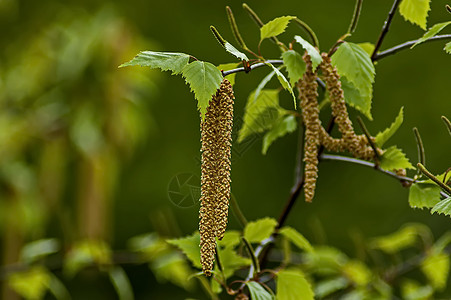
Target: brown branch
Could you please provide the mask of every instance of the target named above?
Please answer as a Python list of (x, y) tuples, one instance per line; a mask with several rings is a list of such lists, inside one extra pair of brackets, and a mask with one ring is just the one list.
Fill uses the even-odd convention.
[(385, 37), (388, 32), (394, 16), (397, 9), (401, 1), (402, 0), (395, 0), (391, 9), (383, 26), (379, 37), (376, 43), (375, 47), (371, 56), (372, 61), (375, 61), (375, 58), (380, 48)]

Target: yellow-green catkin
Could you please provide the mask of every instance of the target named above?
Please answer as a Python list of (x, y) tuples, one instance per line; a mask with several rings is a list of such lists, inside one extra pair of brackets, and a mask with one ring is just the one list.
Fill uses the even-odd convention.
[(376, 156), (373, 150), (369, 145), (369, 143), (365, 135), (356, 135), (351, 121), (348, 114), (344, 98), (344, 95), (339, 76), (336, 68), (332, 66), (330, 57), (326, 53), (322, 53), (322, 62), (319, 67), (320, 67), (324, 79), (329, 93), (334, 120), (337, 125), (339, 130), (342, 135), (342, 139), (334, 139), (327, 134), (325, 130), (321, 130), (320, 135), (322, 144), (330, 151), (340, 152), (347, 150), (355, 157), (367, 160), (372, 160)]
[(305, 165), (304, 180), (304, 189), (305, 199), (307, 202), (311, 202), (314, 196), (318, 174), (318, 154), (320, 142), (319, 136), (321, 125), (319, 118), (319, 111), (317, 99), (318, 95), (317, 91), (316, 72), (313, 71), (311, 59), (309, 55), (304, 55), (304, 59), (306, 62), (306, 71), (297, 85), (299, 92), (300, 105), (302, 109), (302, 115), (305, 128), (305, 135), (304, 158)]
[(201, 205), (199, 219), (201, 265), (205, 274), (210, 276), (215, 256), (216, 246), (216, 238), (222, 239), (224, 235), (227, 225), (229, 198), (230, 199), (231, 180), (230, 178), (231, 164), (230, 160), (231, 152), (233, 117), (233, 108), (234, 98), (232, 86), (228, 80), (224, 79), (220, 87), (210, 101), (205, 117), (201, 123), (201, 140), (202, 144), (201, 149), (202, 154), (201, 177)]

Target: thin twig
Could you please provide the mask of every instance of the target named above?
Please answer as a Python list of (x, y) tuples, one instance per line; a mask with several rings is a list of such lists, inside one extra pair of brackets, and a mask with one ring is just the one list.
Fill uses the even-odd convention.
[(247, 240), (246, 238), (242, 237), (241, 238), (245, 246), (248, 251), (249, 255), (251, 258), (253, 270), (253, 277), (256, 277), (257, 275), (260, 271), (260, 267), (259, 262), (255, 253), (251, 245)]
[[(372, 60), (375, 61), (379, 60), (388, 56), (395, 54), (400, 51), (403, 50), (408, 49), (413, 45), (419, 41), (418, 39), (406, 42), (388, 49), (376, 54), (372, 56)], [(441, 40), (446, 39), (451, 39), (451, 34), (446, 34), (442, 35), (439, 35), (432, 37), (427, 40), (422, 43), (424, 43)]]
[(441, 181), (435, 176), (431, 173), (420, 163), (418, 163), (417, 166), (421, 171), (426, 176), (433, 181), (445, 191), (450, 195), (451, 195), (451, 187), (447, 185)]
[(360, 116), (357, 116), (357, 120), (363, 132), (366, 137), (368, 142), (373, 150), (374, 154), (375, 154), (375, 158), (377, 165), (379, 164), (380, 156), (377, 147), (371, 137), (371, 135), (369, 132)]
[(361, 11), (363, 0), (356, 0), (356, 2), (352, 20), (351, 21), (348, 31), (350, 34), (354, 32), (357, 26), (359, 18)]
[[(254, 252), (254, 256), (258, 259), (260, 255), (265, 247), (269, 244), (273, 243), (274, 241), (274, 237), (272, 236), (267, 239), (263, 240), (257, 247)], [(253, 278), (254, 273), (254, 269), (255, 270), (253, 265), (251, 265), (247, 276), (244, 282), (246, 282)], [(239, 290), (241, 290), (245, 287), (245, 283), (243, 283)]]
[(441, 116), (441, 118), (444, 122), (448, 130), (448, 131), (450, 134), (451, 136), (451, 123), (449, 119), (444, 116)]
[(297, 18), (294, 19), (294, 20), (297, 25), (298, 25), (307, 32), (310, 37), (314, 47), (319, 48), (319, 41), (316, 35), (312, 29), (303, 21)]
[(320, 157), (321, 160), (326, 160), (341, 161), (366, 166), (372, 168), (389, 176), (393, 177), (402, 182), (402, 181), (412, 183), (415, 181), (414, 179), (406, 176), (402, 176), (398, 175), (395, 173), (381, 168), (374, 163), (354, 158), (350, 157), (342, 156), (338, 155), (322, 154)]
[(243, 49), (248, 50), (248, 49), (240, 33), (236, 22), (232, 11), (230, 7), (228, 6), (226, 6), (226, 11), (231, 28), (232, 31), (235, 38), (238, 43)]
[(392, 21), (396, 11), (401, 1), (402, 0), (395, 0), (391, 9), (383, 26), (379, 37), (375, 45), (375, 47), (371, 56), (372, 61), (375, 61), (375, 58), (380, 48), (385, 37), (389, 30)]
[(231, 209), (240, 225), (243, 229), (246, 226), (248, 221), (242, 212), (240, 208), (234, 195), (232, 193), (230, 200), (230, 205)]
[[(417, 145), (418, 157), (418, 162), (422, 164), (423, 165), (425, 165), (425, 153), (423, 143), (419, 132), (417, 128), (415, 126), (413, 129)], [(418, 168), (418, 172), (417, 175), (420, 175), (421, 172)]]

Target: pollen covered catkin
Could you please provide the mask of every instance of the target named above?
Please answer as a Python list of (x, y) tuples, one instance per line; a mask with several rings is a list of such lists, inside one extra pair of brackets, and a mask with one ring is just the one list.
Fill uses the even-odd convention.
[(230, 195), (231, 183), (230, 175), (231, 167), (230, 159), (231, 155), (233, 116), (233, 108), (234, 98), (232, 86), (228, 80), (224, 79), (220, 87), (210, 101), (204, 118), (201, 123), (201, 150), (202, 154), (201, 173), (201, 195), (200, 199), (201, 205), (199, 219), (201, 264), (204, 272), (207, 276), (211, 275), (216, 249), (216, 238), (222, 239), (226, 230)]
[(322, 53), (322, 62), (319, 67), (320, 68), (328, 90), (331, 103), (332, 113), (335, 119), (334, 120), (337, 125), (339, 130), (342, 135), (342, 139), (335, 139), (329, 136), (324, 129), (320, 131), (321, 142), (329, 151), (341, 152), (345, 150), (349, 151), (354, 157), (366, 160), (372, 160), (376, 156), (373, 150), (369, 145), (369, 143), (365, 135), (356, 135), (351, 121), (348, 114), (343, 91), (341, 86), (340, 77), (335, 67), (331, 63), (330, 57), (326, 53)]
[(321, 125), (319, 118), (319, 111), (317, 99), (318, 95), (317, 90), (318, 85), (316, 81), (317, 76), (312, 67), (312, 63), (310, 58), (307, 54), (303, 56), (306, 63), (306, 70), (302, 78), (297, 85), (299, 91), (300, 105), (302, 108), (302, 115), (305, 126), (305, 137), (304, 158), (305, 166), (304, 179), (305, 177), (304, 188), (305, 199), (308, 203), (312, 201), (315, 191), (318, 174), (318, 153), (320, 141), (319, 136)]

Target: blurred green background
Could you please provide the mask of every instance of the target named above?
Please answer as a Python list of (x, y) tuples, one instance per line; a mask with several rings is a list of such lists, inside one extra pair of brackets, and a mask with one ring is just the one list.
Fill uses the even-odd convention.
[[(180, 174), (193, 174), (198, 183), (200, 176), (200, 149), (199, 116), (194, 98), (181, 78), (157, 71), (137, 67), (118, 69), (118, 65), (129, 60), (141, 50), (184, 52), (217, 65), (235, 60), (220, 47), (208, 28), (214, 24), (226, 39), (233, 41), (224, 7), (230, 5), (248, 46), (255, 49), (259, 39), (258, 29), (242, 8), (240, 1), (112, 1), (0, 0), (0, 214), (2, 269), (0, 273), (4, 281), (9, 266), (19, 260), (20, 248), (31, 241), (44, 238), (57, 238), (62, 243), (63, 251), (69, 251), (73, 242), (85, 238), (107, 240), (115, 250), (125, 249), (129, 238), (141, 234), (156, 231), (166, 237), (176, 237), (192, 233), (198, 226), (198, 203), (181, 208), (170, 201), (171, 181)], [(306, 204), (301, 197), (287, 220), (313, 243), (327, 243), (355, 256), (355, 245), (361, 239), (391, 232), (408, 222), (421, 222), (430, 227), (436, 237), (451, 227), (449, 218), (410, 208), (407, 201), (408, 191), (395, 180), (371, 169), (339, 162), (325, 162), (320, 165), (320, 174), (314, 203)], [(451, 117), (450, 69), (451, 57), (443, 51), (444, 41), (425, 44), (383, 59), (377, 63), (372, 113), (375, 121), (365, 121), (373, 135), (389, 125), (404, 105), (405, 123), (391, 141), (405, 151), (412, 162), (417, 163), (416, 145), (412, 128), (417, 127), (422, 135), (426, 151), (428, 169), (437, 175), (451, 166), (451, 142), (440, 115)], [(272, 145), (265, 157), (261, 153), (261, 139), (255, 139), (245, 146), (234, 144), (232, 171), (232, 190), (247, 218), (251, 220), (266, 216), (277, 218), (283, 207), (293, 183), (297, 134), (291, 134)], [(282, 1), (248, 1), (264, 22), (281, 15), (295, 15), (310, 25), (319, 37), (322, 51), (327, 51), (348, 28), (355, 1)], [(143, 265), (125, 267), (137, 299), (184, 298), (186, 291), (159, 280)], [(349, 40), (355, 42), (375, 42), (393, 1), (365, 1), (357, 30)], [(115, 294), (106, 277), (93, 272), (84, 272), (65, 282), (73, 299), (114, 299)], [(261, 68), (248, 74), (238, 73), (235, 88), (235, 123), (240, 124), (247, 96), (270, 70)], [(422, 29), (407, 22), (397, 13), (382, 49), (423, 36)], [(447, 1), (433, 0), (427, 26), (451, 19), (444, 7)], [(278, 48), (266, 40), (262, 47), (265, 57), (278, 58)], [(294, 25), (280, 39), (289, 42), (292, 34), (303, 34)], [(2, 294), (5, 299), (17, 299), (5, 287)], [(290, 96), (283, 93), (282, 102), (290, 109)], [(190, 296), (204, 298), (199, 286)], [(231, 216), (229, 228), (239, 229), (235, 219)], [(356, 112), (350, 109), (354, 122)]]

